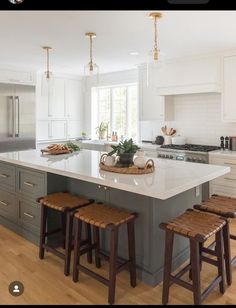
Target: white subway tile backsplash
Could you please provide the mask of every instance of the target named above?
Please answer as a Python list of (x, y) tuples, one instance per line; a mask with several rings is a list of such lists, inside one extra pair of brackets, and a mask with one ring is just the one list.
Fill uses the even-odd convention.
[(206, 93), (202, 94), (175, 95), (174, 99), (175, 115), (175, 121), (162, 123), (161, 121), (146, 121), (140, 123), (140, 135), (141, 139), (150, 139), (154, 140), (156, 136), (161, 134), (161, 126), (166, 124), (169, 127), (173, 127), (177, 130), (177, 134), (187, 137), (187, 143), (205, 144), (210, 145), (219, 145), (220, 141), (219, 140), (220, 136), (225, 136), (236, 135), (236, 123), (225, 123), (221, 121), (221, 95), (217, 93)]

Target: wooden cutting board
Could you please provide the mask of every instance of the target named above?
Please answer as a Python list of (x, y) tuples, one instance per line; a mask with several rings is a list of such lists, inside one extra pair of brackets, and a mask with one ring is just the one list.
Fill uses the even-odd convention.
[(48, 149), (41, 149), (42, 154), (57, 155), (64, 154), (68, 154), (72, 152), (72, 150), (55, 150), (57, 151), (53, 150), (55, 151)]

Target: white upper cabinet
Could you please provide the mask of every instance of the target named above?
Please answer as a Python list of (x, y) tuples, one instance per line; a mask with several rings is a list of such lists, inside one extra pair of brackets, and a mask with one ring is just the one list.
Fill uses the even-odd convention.
[[(139, 117), (141, 121), (156, 120), (170, 121), (173, 120), (173, 113), (171, 108), (166, 108), (166, 98), (159, 95), (156, 87), (152, 85), (147, 86), (147, 72), (146, 67), (140, 67), (139, 70), (139, 97)], [(155, 76), (150, 76), (150, 78), (155, 78)]]
[(223, 84), (222, 103), (222, 120), (225, 122), (236, 122), (236, 55), (234, 56), (230, 56), (224, 57), (223, 66)]
[(35, 73), (31, 72), (24, 71), (20, 71), (7, 69), (0, 69), (0, 82), (5, 83), (19, 84), (30, 85), (35, 85), (36, 83), (36, 78)]
[(65, 102), (66, 106), (65, 107), (66, 117), (69, 119), (77, 120), (82, 120), (83, 117), (82, 112), (83, 114), (82, 97), (82, 88), (81, 81), (77, 80), (72, 80), (68, 79), (66, 80), (65, 81)]
[(221, 92), (221, 57), (217, 56), (205, 56), (203, 57), (191, 58), (187, 58), (176, 60), (170, 61), (163, 65), (158, 69), (158, 73), (156, 79), (156, 86), (158, 90), (158, 95), (170, 95), (183, 94), (198, 93), (217, 92)]
[(52, 118), (64, 118), (65, 116), (65, 109), (66, 111), (65, 102), (65, 80), (62, 78), (54, 78), (54, 95), (52, 99), (49, 103), (51, 105), (49, 109), (51, 112), (50, 116), (52, 116)]

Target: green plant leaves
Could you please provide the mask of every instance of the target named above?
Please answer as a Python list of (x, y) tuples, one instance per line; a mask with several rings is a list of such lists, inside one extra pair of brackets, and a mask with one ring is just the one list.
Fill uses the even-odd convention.
[(116, 154), (118, 155), (116, 156), (120, 156), (120, 154), (128, 153), (131, 154), (135, 154), (137, 150), (141, 149), (133, 142), (132, 138), (128, 139), (130, 140), (125, 139), (123, 142), (121, 142), (116, 146), (113, 145), (111, 146), (113, 150), (108, 153), (109, 156)]

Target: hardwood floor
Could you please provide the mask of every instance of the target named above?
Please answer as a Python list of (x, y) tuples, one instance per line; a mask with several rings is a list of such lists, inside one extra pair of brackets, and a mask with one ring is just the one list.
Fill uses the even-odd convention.
[[(71, 274), (68, 278), (63, 275), (63, 261), (49, 253), (46, 254), (45, 260), (39, 260), (37, 247), (4, 227), (0, 226), (0, 304), (107, 304), (107, 287), (82, 273), (80, 276), (80, 282), (76, 283), (72, 282)], [(116, 304), (161, 304), (162, 286), (160, 285), (154, 288), (150, 287), (139, 281), (135, 290), (129, 286), (129, 273), (123, 271), (117, 276), (116, 300)], [(232, 286), (227, 288), (225, 294), (221, 296), (217, 287), (204, 302), (204, 304), (236, 304), (236, 265), (233, 270), (233, 282)], [(173, 285), (170, 290), (170, 295), (169, 304), (193, 304), (192, 293), (179, 286)], [(202, 288), (204, 289), (207, 285), (216, 275), (216, 268), (204, 263), (202, 273)], [(14, 297), (9, 294), (8, 287), (11, 282), (16, 280), (21, 281), (24, 285), (25, 291), (23, 295), (19, 297)], [(106, 262), (104, 260), (100, 273), (106, 276), (107, 272)], [(236, 242), (232, 240), (232, 255), (236, 255)], [(231, 224), (232, 232), (236, 233), (236, 220)]]

